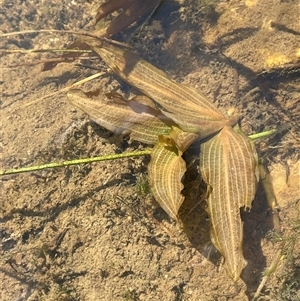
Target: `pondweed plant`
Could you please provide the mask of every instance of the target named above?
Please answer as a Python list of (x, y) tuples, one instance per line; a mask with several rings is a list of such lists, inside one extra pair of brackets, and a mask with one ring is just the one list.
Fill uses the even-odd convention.
[[(97, 101), (91, 97), (94, 93), (86, 93), (78, 89), (71, 89), (67, 94), (71, 103), (88, 114), (92, 120), (107, 129), (117, 134), (130, 134), (132, 139), (154, 146), (151, 150), (128, 154), (107, 156), (81, 160), (73, 160), (60, 163), (52, 163), (36, 167), (22, 168), (16, 172), (24, 172), (45, 168), (72, 165), (114, 159), (131, 156), (150, 154), (151, 158), (148, 168), (149, 181), (152, 193), (155, 199), (171, 218), (178, 220), (178, 212), (184, 200), (182, 179), (186, 170), (186, 163), (181, 156), (193, 142), (200, 141), (200, 170), (202, 177), (207, 184), (207, 211), (210, 217), (211, 227), (211, 239), (214, 245), (224, 257), (225, 261), (224, 266), (230, 277), (237, 280), (247, 263), (243, 256), (242, 248), (243, 236), (243, 226), (240, 215), (240, 208), (250, 209), (256, 190), (257, 184), (259, 179), (257, 154), (253, 142), (239, 129), (237, 116), (227, 117), (220, 112), (211, 101), (206, 98), (198, 91), (191, 87), (172, 81), (164, 72), (145, 61), (138, 55), (121, 46), (117, 43), (104, 39), (95, 39), (88, 34), (81, 40), (77, 42), (77, 47), (86, 49), (87, 46), (100, 56), (103, 60), (117, 75), (143, 93), (129, 100), (116, 93), (99, 93)], [(15, 173), (14, 169), (0, 172), (6, 174)]]
[[(83, 38), (77, 42), (77, 48), (89, 48), (99, 55), (103, 60), (117, 75), (143, 93), (129, 100), (114, 92), (98, 94), (97, 100), (93, 99), (96, 93), (86, 93), (78, 89), (72, 89), (66, 94), (73, 105), (87, 113), (91, 119), (103, 127), (117, 134), (130, 134), (132, 139), (154, 146), (151, 150), (146, 150), (141, 152), (107, 156), (81, 160), (73, 160), (60, 163), (52, 163), (41, 166), (18, 169), (17, 173), (47, 168), (114, 159), (131, 156), (150, 154), (151, 158), (148, 168), (148, 172), (151, 190), (155, 199), (171, 218), (178, 220), (178, 212), (184, 200), (182, 179), (186, 170), (186, 163), (181, 156), (193, 142), (200, 141), (200, 172), (207, 185), (207, 211), (210, 217), (211, 227), (211, 239), (214, 245), (224, 257), (225, 261), (224, 265), (228, 274), (232, 279), (237, 280), (247, 263), (243, 256), (242, 248), (243, 236), (243, 226), (240, 215), (240, 208), (249, 209), (254, 198), (259, 177), (257, 155), (253, 142), (239, 129), (237, 116), (226, 117), (216, 108), (214, 104), (194, 88), (180, 84), (170, 79), (164, 72), (145, 61), (138, 55), (117, 43), (106, 39), (97, 39), (91, 34), (85, 34)], [(16, 172), (15, 170), (1, 171), (2, 175)]]
[(258, 181), (257, 154), (254, 146), (248, 137), (243, 134), (237, 124), (238, 118), (235, 116), (227, 118), (207, 99), (197, 90), (170, 80), (165, 73), (142, 59), (135, 53), (107, 41), (97, 41), (86, 37), (85, 43), (91, 47), (116, 74), (143, 93), (143, 95), (127, 100), (117, 93), (98, 94), (100, 99), (96, 101), (79, 89), (69, 91), (67, 95), (72, 104), (87, 113), (94, 122), (117, 134), (130, 134), (132, 139), (154, 146), (151, 153), (151, 160), (148, 167), (148, 172), (152, 193), (156, 200), (172, 219), (178, 219), (178, 211), (184, 200), (182, 179), (186, 170), (186, 163), (181, 156), (193, 142), (200, 140), (200, 172), (208, 187), (207, 194), (208, 211), (211, 223), (211, 240), (215, 246), (225, 258), (225, 267), (229, 275), (235, 280), (239, 278), (242, 271), (247, 264), (242, 252), (243, 227), (240, 215), (240, 208), (250, 208), (255, 194)]
[[(18, 173), (48, 168), (115, 159), (129, 156), (151, 154), (151, 159), (148, 169), (152, 193), (158, 202), (171, 218), (178, 219), (178, 211), (184, 200), (182, 193), (182, 179), (186, 170), (186, 164), (181, 155), (193, 142), (200, 141), (200, 172), (207, 185), (207, 210), (210, 216), (212, 242), (225, 258), (225, 267), (229, 275), (234, 279), (238, 279), (246, 263), (242, 253), (243, 227), (240, 217), (240, 208), (250, 208), (256, 189), (258, 178), (256, 151), (251, 141), (242, 133), (237, 124), (238, 118), (225, 116), (207, 99), (194, 89), (170, 80), (165, 73), (143, 60), (137, 55), (109, 41), (97, 40), (85, 37), (74, 42), (70, 47), (78, 47), (87, 52), (93, 49), (116, 74), (143, 93), (129, 100), (116, 93), (100, 93), (97, 97), (92, 93), (85, 93), (80, 90), (70, 90), (68, 96), (73, 105), (88, 113), (94, 121), (117, 134), (130, 134), (132, 139), (154, 146), (153, 148), (140, 152), (69, 161), (19, 169)], [(136, 21), (132, 17), (141, 7), (140, 2), (136, 0), (121, 1), (111, 0), (103, 10), (97, 14), (96, 20), (100, 26), (99, 21), (111, 11), (110, 2), (114, 9), (122, 7), (121, 17), (116, 18), (108, 27), (99, 27), (90, 35), (99, 36), (109, 36), (123, 29), (125, 19), (129, 24)], [(280, 242), (280, 247), (271, 265), (266, 269), (262, 283), (257, 292), (257, 297), (267, 278), (275, 271), (286, 250), (293, 251), (293, 244)], [(150, 13), (157, 7), (160, 1), (145, 1), (149, 4), (151, 2)], [(142, 192), (147, 191), (146, 183), (140, 182), (137, 188)], [(0, 172), (2, 174), (16, 173), (16, 169)]]

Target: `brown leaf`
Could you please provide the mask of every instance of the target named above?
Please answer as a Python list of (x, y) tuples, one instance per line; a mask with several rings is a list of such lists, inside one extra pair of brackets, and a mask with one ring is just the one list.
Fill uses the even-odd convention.
[(190, 144), (200, 138), (196, 134), (184, 132), (177, 127), (172, 127), (171, 132), (167, 135), (159, 137), (159, 141), (152, 150), (151, 156), (151, 160), (148, 166), (149, 179), (152, 193), (155, 199), (170, 217), (177, 220), (178, 216), (178, 210), (185, 199), (181, 193), (183, 186), (181, 181), (186, 169), (186, 164), (182, 157), (183, 152), (185, 151)]
[(250, 208), (255, 194), (258, 180), (257, 167), (257, 155), (254, 147), (249, 139), (242, 132), (233, 130), (230, 126), (226, 126), (216, 135), (207, 141), (201, 144), (200, 165), (201, 174), (208, 186), (208, 205), (207, 210), (210, 216), (211, 228), (211, 239), (214, 245), (225, 258), (225, 267), (229, 275), (236, 281), (247, 263), (243, 256), (242, 248), (243, 232), (243, 227), (240, 215), (240, 207)]
[(140, 26), (147, 20), (148, 20), (156, 9), (159, 4), (162, 0), (142, 0), (144, 1), (136, 0), (110, 0), (99, 7), (97, 11), (96, 20), (96, 28), (99, 27), (99, 22), (104, 18), (116, 11), (122, 9), (121, 13), (116, 17), (106, 26), (99, 28), (94, 31), (94, 34), (105, 37), (110, 37), (122, 31), (130, 26), (134, 23), (136, 23)]
[[(131, 35), (150, 18), (158, 6), (161, 0), (110, 0), (103, 4), (98, 8), (97, 12), (95, 25), (95, 29), (90, 32), (92, 34), (99, 37), (111, 37), (127, 28), (133, 24), (138, 23)], [(78, 49), (85, 50), (89, 49), (82, 37), (78, 37), (72, 44), (68, 45), (67, 49)], [(120, 9), (122, 9), (121, 13), (117, 14), (119, 15), (111, 21), (104, 24), (102, 23), (102, 19), (115, 12)], [(59, 62), (49, 62), (44, 64), (42, 72), (53, 69)], [(66, 53), (61, 56), (67, 60), (64, 62), (68, 62), (68, 58), (76, 58), (82, 54), (80, 53)]]
[(155, 144), (158, 139), (158, 135), (164, 135), (169, 133), (171, 129), (170, 125), (172, 122), (170, 121), (158, 111), (142, 103), (132, 100), (127, 101), (120, 95), (116, 93), (108, 93), (107, 96), (100, 94), (97, 100), (91, 99), (80, 89), (69, 90), (67, 95), (69, 100), (75, 107), (79, 108), (89, 115), (93, 121), (107, 129), (117, 134), (131, 134), (131, 138), (147, 144)]
[(144, 94), (154, 100), (158, 105), (163, 114), (170, 118), (184, 130), (188, 132), (196, 133), (204, 137), (216, 132), (227, 125), (234, 125), (238, 119), (234, 118), (229, 120), (215, 107), (213, 103), (204, 97), (200, 92), (193, 88), (181, 84), (169, 79), (166, 73), (143, 60), (139, 55), (128, 50), (104, 41), (99, 44), (99, 41), (88, 39), (87, 42), (91, 47), (105, 62), (112, 70), (124, 80), (138, 89)]

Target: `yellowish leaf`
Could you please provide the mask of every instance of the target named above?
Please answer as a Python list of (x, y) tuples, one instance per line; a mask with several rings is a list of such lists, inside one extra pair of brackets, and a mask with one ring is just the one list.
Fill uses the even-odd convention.
[(106, 41), (97, 41), (86, 38), (87, 43), (104, 61), (112, 70), (124, 80), (138, 89), (144, 94), (154, 100), (162, 113), (173, 120), (182, 129), (186, 131), (196, 133), (204, 137), (218, 131), (223, 127), (227, 125), (234, 125), (236, 122), (236, 117), (229, 120), (214, 106), (214, 104), (205, 97), (197, 90), (169, 79), (166, 73), (144, 60), (137, 54)]
[(257, 157), (255, 149), (251, 142), (242, 132), (233, 130), (231, 127), (226, 126), (216, 135), (207, 141), (201, 144), (200, 165), (201, 174), (208, 186), (208, 205), (207, 210), (210, 216), (211, 228), (211, 239), (214, 245), (225, 258), (225, 267), (229, 275), (235, 280), (239, 278), (242, 271), (247, 263), (243, 256), (242, 246), (243, 234), (243, 226), (240, 215), (240, 207), (249, 208), (254, 197), (258, 180), (257, 171)]
[(169, 135), (159, 137), (159, 142), (154, 147), (151, 154), (151, 160), (148, 166), (149, 179), (153, 196), (160, 205), (170, 217), (177, 220), (178, 216), (178, 211), (185, 198), (181, 193), (183, 186), (181, 181), (186, 169), (186, 164), (182, 157), (183, 153), (191, 143), (200, 138), (196, 134), (184, 132), (177, 127), (173, 127)]
[(167, 123), (172, 123), (158, 111), (140, 102), (132, 100), (127, 101), (122, 96), (115, 93), (108, 93), (106, 98), (105, 94), (99, 95), (97, 100), (90, 98), (80, 89), (69, 90), (67, 95), (69, 100), (75, 107), (79, 108), (89, 115), (93, 121), (107, 129), (117, 134), (131, 134), (131, 138), (147, 144), (156, 144), (159, 135), (169, 134), (171, 128)]

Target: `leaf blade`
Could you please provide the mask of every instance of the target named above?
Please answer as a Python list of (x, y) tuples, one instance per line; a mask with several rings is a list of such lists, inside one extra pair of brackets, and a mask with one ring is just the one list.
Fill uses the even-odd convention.
[(225, 268), (230, 276), (235, 280), (239, 278), (242, 271), (247, 263), (243, 256), (242, 246), (243, 236), (243, 227), (240, 215), (240, 207), (250, 207), (256, 191), (257, 181), (257, 155), (249, 139), (243, 133), (235, 131), (229, 126), (223, 128), (220, 132), (209, 140), (201, 144), (200, 163), (200, 169), (202, 176), (208, 187), (208, 205), (207, 210), (209, 214), (211, 222), (211, 240), (215, 246), (225, 258)]
[(212, 102), (202, 95), (200, 92), (193, 88), (176, 82), (170, 79), (166, 73), (144, 60), (137, 54), (112, 44), (106, 41), (102, 41), (100, 46), (98, 41), (87, 39), (87, 42), (90, 46), (105, 62), (115, 73), (130, 84), (155, 101), (158, 105), (162, 113), (171, 118), (184, 130), (206, 136), (219, 130), (226, 125), (234, 125), (236, 122), (236, 118), (228, 120), (215, 106)]
[(91, 99), (80, 89), (69, 90), (67, 96), (71, 103), (76, 107), (88, 114), (90, 118), (98, 124), (111, 131), (117, 134), (130, 134), (132, 139), (149, 144), (155, 144), (158, 139), (158, 135), (168, 134), (172, 130), (170, 126), (161, 120), (162, 119), (167, 122), (166, 117), (149, 107), (133, 100), (127, 102), (121, 95), (111, 94), (111, 100), (104, 95), (100, 95), (100, 101), (96, 101)]
[(186, 170), (186, 164), (182, 157), (183, 153), (192, 142), (199, 138), (197, 134), (183, 132), (178, 127), (172, 127), (170, 134), (168, 136), (160, 137), (159, 142), (154, 147), (151, 154), (151, 160), (148, 166), (149, 179), (152, 193), (154, 197), (159, 204), (170, 217), (176, 220), (178, 219), (178, 211), (185, 198), (181, 193), (182, 189), (183, 189), (182, 178)]

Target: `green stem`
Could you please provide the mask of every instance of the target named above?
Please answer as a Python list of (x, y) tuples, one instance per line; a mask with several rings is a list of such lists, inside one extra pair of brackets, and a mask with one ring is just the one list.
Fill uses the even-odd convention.
[(269, 136), (275, 133), (276, 132), (278, 131), (275, 129), (271, 129), (273, 130), (266, 131), (259, 133), (248, 136), (251, 140), (253, 140)]
[(150, 155), (151, 154), (151, 150), (149, 149), (145, 149), (147, 150), (123, 153), (119, 154), (107, 155), (97, 157), (81, 159), (69, 160), (70, 161), (56, 162), (50, 163), (37, 166), (33, 166), (14, 169), (9, 169), (0, 171), (0, 176), (12, 174), (16, 174), (20, 173), (29, 172), (45, 169), (49, 168), (53, 168), (69, 166), (74, 165), (83, 164), (101, 161), (105, 161), (125, 158), (130, 157), (146, 155)]
[[(147, 149), (142, 151), (137, 151), (125, 153), (101, 156), (97, 157), (81, 159), (72, 160), (60, 162), (56, 162), (35, 166), (26, 167), (14, 169), (0, 170), (0, 176), (12, 174), (16, 174), (20, 173), (29, 172), (51, 168), (63, 167), (68, 166), (95, 162), (113, 160), (136, 156), (149, 155), (151, 154), (151, 149)], [(277, 131), (275, 130), (267, 131), (249, 136), (249, 138), (253, 140), (271, 135)]]

